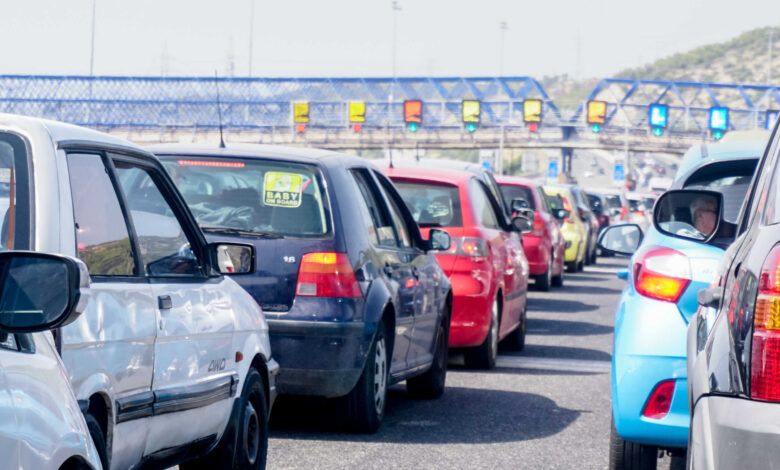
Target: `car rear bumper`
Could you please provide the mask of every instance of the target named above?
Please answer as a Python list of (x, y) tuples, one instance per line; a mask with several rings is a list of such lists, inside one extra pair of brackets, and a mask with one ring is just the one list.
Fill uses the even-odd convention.
[(277, 379), (278, 393), (332, 397), (343, 396), (353, 388), (360, 376), (373, 338), (374, 329), (372, 324), (354, 321), (313, 321), (274, 319), (268, 319), (271, 347), (274, 357), (282, 366)]
[(738, 397), (720, 396), (704, 396), (697, 402), (694, 413), (692, 439), (689, 451), (693, 453), (693, 469), (747, 468), (777, 468), (780, 461), (780, 448), (777, 444), (780, 440), (780, 404), (756, 401)]

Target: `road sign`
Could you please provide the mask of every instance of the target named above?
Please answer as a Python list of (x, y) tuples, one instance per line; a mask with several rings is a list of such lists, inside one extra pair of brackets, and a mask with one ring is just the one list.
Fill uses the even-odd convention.
[(293, 118), (295, 123), (309, 123), (309, 102), (298, 102), (293, 104)]
[(558, 178), (559, 173), (558, 168), (558, 162), (556, 161), (550, 161), (548, 164), (547, 180), (557, 180)]
[(523, 100), (523, 117), (525, 123), (541, 123), (542, 119), (542, 101), (537, 99)]
[(614, 166), (613, 181), (622, 185), (625, 179), (625, 172), (624, 165), (622, 164), (615, 164)]
[(349, 102), (349, 121), (352, 123), (362, 123), (366, 121), (366, 103), (361, 101), (362, 102)]
[(587, 106), (587, 124), (606, 124), (606, 113), (607, 103), (603, 101), (588, 101)]
[(668, 124), (668, 106), (659, 104), (655, 104), (650, 106), (649, 111), (649, 122), (651, 127), (658, 128), (666, 128)]
[(462, 119), (464, 123), (480, 123), (480, 114), (481, 110), (480, 101), (476, 100), (462, 100)]

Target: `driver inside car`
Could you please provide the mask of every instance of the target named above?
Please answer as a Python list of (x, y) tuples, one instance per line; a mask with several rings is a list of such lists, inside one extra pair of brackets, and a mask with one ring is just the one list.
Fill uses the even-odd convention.
[(703, 235), (708, 236), (712, 234), (716, 227), (717, 219), (717, 204), (711, 198), (699, 197), (694, 200), (691, 205), (690, 208), (695, 228)]

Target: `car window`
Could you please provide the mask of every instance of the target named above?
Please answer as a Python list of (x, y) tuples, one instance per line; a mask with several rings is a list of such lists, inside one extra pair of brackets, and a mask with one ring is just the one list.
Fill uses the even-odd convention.
[(684, 189), (701, 189), (717, 191), (723, 194), (724, 206), (723, 210), (724, 218), (731, 223), (736, 222), (741, 208), (746, 198), (757, 163), (757, 159), (746, 159), (744, 160), (714, 163), (703, 167), (690, 175), (683, 185)]
[(597, 196), (593, 195), (589, 195), (586, 197), (588, 197), (590, 205), (591, 210), (596, 213), (601, 214), (603, 211), (603, 207), (601, 199)]
[(476, 219), (480, 225), (486, 228), (499, 229), (500, 227), (498, 223), (497, 216), (491, 204), (488, 196), (482, 185), (474, 179), (471, 179), (469, 183), (469, 191), (472, 205)]
[(86, 264), (91, 276), (132, 276), (137, 274), (134, 249), (131, 243), (126, 221), (116, 192), (103, 159), (100, 155), (72, 153), (67, 156), (68, 169), (73, 207), (78, 257)]
[(387, 246), (399, 246), (391, 220), (390, 216), (379, 195), (376, 188), (371, 180), (370, 174), (366, 170), (360, 169), (352, 169), (351, 173), (357, 184), (366, 206), (370, 219), (373, 224), (374, 236), (369, 232), (369, 237), (376, 241), (378, 245)]
[(384, 187), (380, 187), (381, 190), (389, 204), (388, 207), (398, 237), (400, 242), (400, 246), (408, 248), (412, 246), (411, 241), (410, 232), (404, 220), (400, 210), (393, 198)]
[(395, 185), (415, 220), (420, 227), (462, 227), (462, 218), (459, 189), (457, 186), (445, 184), (426, 182), (415, 182), (408, 180), (394, 180)]
[(188, 157), (162, 156), (161, 160), (182, 194), (199, 224), (205, 229), (220, 227), (252, 232), (268, 233), (289, 237), (322, 237), (330, 233), (329, 207), (320, 171), (313, 165), (267, 159), (232, 157), (228, 159), (218, 159), (206, 157)]
[(125, 196), (135, 231), (145, 274), (149, 276), (198, 276), (202, 274), (201, 265), (195, 254), (179, 220), (159, 188), (159, 183), (152, 178), (150, 170), (117, 160), (115, 164), (117, 174)]
[(537, 210), (533, 194), (532, 188), (523, 186), (507, 185), (500, 185), (501, 191), (506, 205), (511, 208), (512, 201), (517, 198), (523, 199), (528, 203), (528, 207), (533, 210)]
[(0, 132), (0, 250), (29, 249), (30, 245), (30, 221), (31, 217), (28, 176), (27, 152), (25, 143), (20, 137), (10, 133)]
[(618, 209), (622, 209), (622, 203), (619, 195), (606, 195), (605, 200), (609, 208)]

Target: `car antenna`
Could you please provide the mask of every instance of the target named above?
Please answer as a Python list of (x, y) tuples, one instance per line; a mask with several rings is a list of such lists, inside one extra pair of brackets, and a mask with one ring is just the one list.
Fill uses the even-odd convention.
[(218, 119), (220, 138), (220, 143), (219, 148), (226, 148), (224, 141), (223, 136), (223, 128), (221, 114), (221, 107), (219, 90), (218, 75), (216, 68), (215, 71), (215, 82), (217, 103)]

